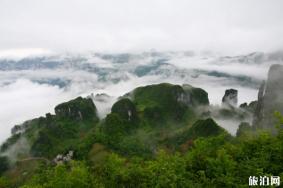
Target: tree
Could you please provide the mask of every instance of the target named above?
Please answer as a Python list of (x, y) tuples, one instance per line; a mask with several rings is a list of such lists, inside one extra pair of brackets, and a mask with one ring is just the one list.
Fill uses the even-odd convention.
[(60, 188), (64, 187), (69, 188), (82, 188), (99, 187), (98, 183), (94, 180), (89, 171), (85, 163), (83, 162), (78, 162), (72, 161), (71, 163), (63, 165), (57, 165), (57, 166), (53, 168), (51, 167), (42, 171), (38, 174), (34, 176), (32, 180), (25, 186), (22, 188)]
[(0, 175), (4, 172), (9, 168), (9, 163), (8, 158), (4, 156), (0, 156)]

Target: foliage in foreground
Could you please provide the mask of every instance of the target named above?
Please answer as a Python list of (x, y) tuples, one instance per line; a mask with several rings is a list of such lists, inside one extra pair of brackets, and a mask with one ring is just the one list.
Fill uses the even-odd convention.
[(36, 188), (87, 187), (248, 187), (248, 180), (249, 176), (265, 176), (278, 175), (283, 178), (283, 136), (282, 132), (276, 136), (273, 136), (268, 133), (262, 133), (257, 136), (247, 140), (241, 140), (241, 138), (237, 138), (227, 141), (227, 135), (223, 134), (216, 137), (204, 138), (200, 138), (195, 141), (193, 147), (184, 154), (176, 153), (171, 154), (162, 150), (158, 152), (155, 159), (147, 160), (135, 157), (130, 159), (122, 157), (114, 153), (110, 154), (103, 163), (91, 166), (85, 161), (74, 161), (68, 164), (53, 167), (41, 168), (28, 184), (22, 187), (27, 188)]

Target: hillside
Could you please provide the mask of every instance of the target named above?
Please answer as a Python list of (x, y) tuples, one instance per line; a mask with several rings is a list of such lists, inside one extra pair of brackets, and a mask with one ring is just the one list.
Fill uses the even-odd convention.
[[(242, 122), (235, 137), (229, 134), (229, 132), (217, 124), (213, 118), (237, 119), (240, 123), (247, 115), (252, 114), (257, 117), (257, 109), (260, 101), (237, 106), (237, 91), (232, 89), (225, 93), (225, 98), (233, 97), (233, 105), (227, 105), (228, 101), (224, 100), (225, 104), (217, 108), (209, 104), (208, 94), (205, 90), (188, 85), (176, 85), (168, 83), (161, 83), (139, 87), (121, 96), (112, 106), (111, 110), (105, 118), (99, 119), (96, 106), (91, 97), (84, 98), (80, 97), (55, 106), (55, 114), (46, 113), (45, 117), (41, 117), (27, 121), (21, 125), (15, 126), (12, 130), (12, 136), (1, 146), (0, 167), (0, 187), (127, 187), (236, 187), (241, 186), (246, 187), (249, 176), (276, 175), (282, 177), (283, 149), (282, 117), (278, 111), (277, 118), (272, 120), (273, 126), (277, 125), (276, 134), (272, 135), (264, 129)], [(270, 90), (270, 85), (280, 80), (282, 76), (272, 77), (272, 83), (269, 75), (265, 101), (269, 95), (280, 95), (277, 90)], [(274, 111), (278, 108), (269, 108), (269, 111)]]
[(271, 125), (274, 125), (276, 121), (274, 118), (274, 111), (279, 111), (277, 112), (283, 113), (283, 105), (282, 101), (283, 101), (282, 95), (283, 91), (283, 66), (278, 64), (275, 64), (270, 67), (268, 74), (268, 78), (266, 82), (263, 82), (259, 91), (258, 97), (258, 101), (259, 101), (256, 107), (257, 110), (255, 116), (254, 126), (256, 127), (269, 129), (276, 132), (276, 128)]

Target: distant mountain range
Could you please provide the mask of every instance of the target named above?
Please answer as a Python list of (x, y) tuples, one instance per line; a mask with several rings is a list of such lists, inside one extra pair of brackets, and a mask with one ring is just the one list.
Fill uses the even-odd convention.
[[(186, 52), (151, 52), (135, 53), (107, 54), (99, 53), (77, 54), (61, 54), (37, 57), (27, 57), (19, 60), (7, 59), (0, 59), (0, 71), (9, 72), (11, 74), (24, 73), (21, 75), (31, 75), (33, 71), (47, 70), (68, 71), (82, 71), (96, 74), (99, 82), (109, 82), (116, 83), (124, 80), (129, 80), (131, 76), (139, 77), (152, 76), (160, 76), (164, 78), (174, 77), (180, 79), (194, 79), (201, 75), (232, 80), (240, 85), (257, 88), (261, 81), (260, 76), (249, 75), (240, 71), (237, 73), (224, 70), (230, 66), (244, 65), (250, 67), (266, 67), (274, 63), (282, 64), (283, 60), (283, 52), (266, 53), (256, 52), (245, 55), (237, 56), (217, 56), (209, 54), (198, 54), (188, 51)], [(69, 84), (70, 80), (62, 77), (60, 74), (49, 76), (31, 76), (30, 80), (40, 83), (45, 83), (58, 86), (63, 87)], [(215, 68), (215, 64), (219, 67), (224, 67), (223, 69)]]

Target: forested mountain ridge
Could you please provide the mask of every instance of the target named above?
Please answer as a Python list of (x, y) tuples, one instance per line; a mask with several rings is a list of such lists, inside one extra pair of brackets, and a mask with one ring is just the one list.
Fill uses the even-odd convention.
[[(44, 117), (37, 118), (26, 122), (22, 125), (14, 127), (12, 131), (13, 135), (1, 146), (0, 177), (0, 187), (135, 187), (248, 187), (248, 176), (256, 176), (271, 175), (283, 177), (283, 147), (283, 139), (282, 129), (283, 119), (280, 114), (282, 109), (277, 107), (283, 101), (276, 101), (276, 105), (266, 105), (267, 100), (272, 101), (269, 96), (280, 96), (282, 75), (277, 73), (283, 66), (276, 65), (276, 77), (273, 76), (274, 66), (271, 67), (264, 96), (259, 92), (259, 100), (255, 103), (255, 107), (234, 104), (236, 91), (231, 90), (233, 95), (226, 94), (225, 98), (232, 98), (233, 105), (226, 99), (221, 107), (215, 108), (209, 104), (208, 93), (202, 89), (187, 85), (175, 85), (167, 83), (156, 84), (137, 88), (121, 97), (112, 107), (110, 113), (103, 119), (98, 118), (96, 106), (90, 98), (79, 97), (73, 100), (56, 106), (54, 115), (49, 113)], [(240, 127), (235, 138), (212, 119), (220, 116), (242, 120), (251, 113), (256, 119), (251, 126), (243, 121)], [(265, 119), (259, 119), (260, 113), (265, 112), (268, 107), (269, 116), (264, 116)], [(270, 124), (266, 123), (270, 116), (271, 110), (275, 116)], [(270, 89), (270, 83), (279, 83), (275, 90)]]

